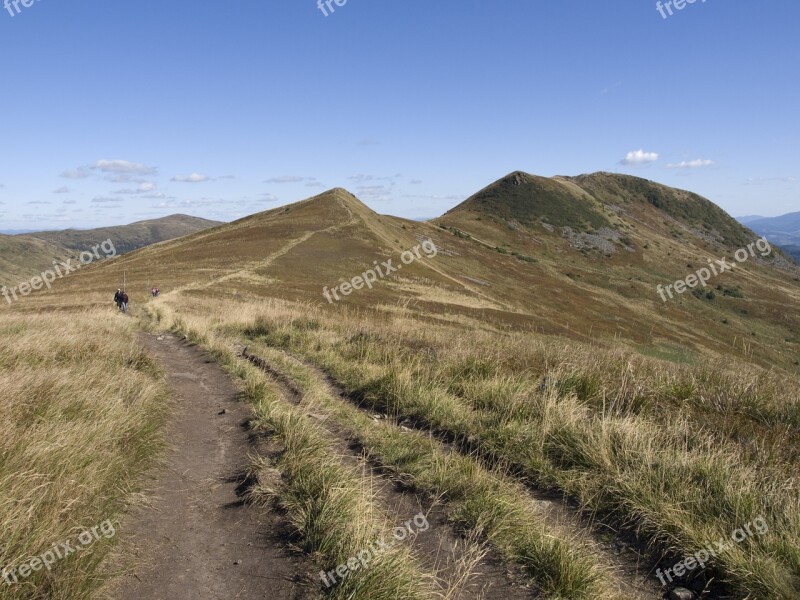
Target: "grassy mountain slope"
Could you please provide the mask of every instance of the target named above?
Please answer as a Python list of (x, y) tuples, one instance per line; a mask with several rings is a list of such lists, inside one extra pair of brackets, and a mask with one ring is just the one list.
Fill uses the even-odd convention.
[(607, 204), (619, 203), (635, 214), (648, 215), (647, 204), (655, 208), (684, 225), (699, 232), (701, 236), (711, 236), (728, 247), (739, 248), (752, 241), (752, 236), (749, 231), (712, 202), (694, 193), (669, 187), (644, 179), (625, 175), (605, 173), (597, 173), (589, 175), (582, 175), (571, 179), (595, 198)]
[[(528, 533), (554, 520), (531, 503), (525, 485), (573, 498), (614, 531), (621, 528), (637, 539), (643, 557), (636, 579), (651, 579), (660, 559), (662, 569), (763, 514), (770, 532), (733, 547), (684, 584), (702, 587), (713, 579), (711, 597), (790, 598), (800, 587), (796, 482), (800, 426), (797, 396), (800, 349), (799, 273), (773, 259), (752, 258), (712, 281), (714, 296), (685, 294), (663, 303), (655, 287), (685, 277), (712, 258), (730, 257), (739, 232), (709, 206), (700, 209), (719, 220), (700, 226), (679, 194), (666, 193), (671, 215), (641, 194), (618, 192), (630, 183), (614, 181), (612, 188), (565, 178), (517, 184), (547, 197), (530, 216), (516, 214), (522, 195), (502, 207), (502, 195), (492, 200), (507, 216), (494, 218), (480, 202), (465, 204), (431, 224), (378, 215), (345, 190), (335, 189), (306, 200), (102, 262), (56, 282), (53, 292), (37, 293), (1, 310), (23, 313), (58, 310), (102, 314), (111, 310), (111, 294), (125, 274), (134, 311), (149, 312), (153, 326), (168, 327), (213, 350), (235, 371), (241, 371), (245, 345), (276, 377), (250, 383), (257, 398), (280, 380), (326, 397), (302, 401), (290, 423), (332, 420), (408, 487), (438, 497), (452, 522), (486, 537), (505, 559), (525, 566), (535, 588), (549, 598), (654, 598), (603, 591), (613, 584), (618, 570), (609, 568), (608, 586), (596, 586), (596, 566), (609, 564), (598, 535), (590, 546), (574, 545), (576, 530), (541, 529), (541, 538)], [(330, 305), (322, 293), (389, 259), (401, 270)], [(543, 209), (566, 197), (587, 218), (556, 228)], [(336, 491), (336, 480), (299, 492), (295, 505), (316, 509), (315, 499)], [(437, 254), (402, 265), (401, 254), (428, 239), (436, 244)], [(302, 485), (295, 463), (275, 465), (289, 485)], [(514, 480), (520, 487), (499, 486), (478, 469)], [(572, 576), (576, 555), (587, 556), (580, 580)], [(151, 284), (165, 292), (157, 301), (148, 298)], [(591, 225), (591, 215), (603, 216), (607, 224)], [(522, 499), (509, 514), (509, 495)], [(547, 538), (554, 546), (538, 546), (532, 540)]]
[[(751, 257), (731, 271), (712, 278), (707, 288), (692, 290), (663, 303), (656, 289), (682, 279), (724, 256), (732, 263), (735, 251), (754, 242), (758, 237), (709, 201), (697, 195), (633, 177), (601, 173), (571, 178), (557, 177), (550, 184), (524, 185), (526, 175), (513, 172), (433, 222), (441, 228), (478, 246), (516, 259), (519, 275), (506, 289), (519, 298), (534, 290), (535, 311), (575, 331), (618, 335), (635, 341), (645, 352), (668, 353), (703, 347), (724, 353), (727, 346), (765, 342), (763, 358), (777, 348), (785, 352), (792, 365), (797, 360), (799, 321), (780, 309), (781, 304), (794, 305), (798, 301), (797, 270), (781, 255)], [(553, 223), (562, 222), (563, 212), (558, 205), (542, 215), (542, 211), (569, 192), (569, 206), (582, 201), (582, 211), (604, 216), (607, 226), (579, 230), (587, 219), (558, 228)], [(547, 192), (555, 185), (563, 186), (567, 193)], [(503, 193), (510, 193), (504, 204)]]
[(490, 216), (531, 226), (543, 221), (557, 227), (569, 226), (576, 227), (601, 227), (609, 224), (600, 207), (595, 205), (587, 195), (553, 180), (517, 171), (486, 187), (446, 214), (467, 210), (484, 213)]
[(85, 230), (70, 229), (61, 231), (35, 232), (18, 237), (44, 240), (77, 251), (85, 250), (108, 239), (113, 241), (118, 253), (126, 253), (156, 243), (184, 236), (219, 225), (220, 222), (185, 215), (177, 214), (161, 218), (137, 222), (127, 225)]
[(66, 248), (44, 240), (4, 235), (0, 234), (0, 285), (5, 285), (11, 287), (52, 265), (53, 260), (65, 257), (69, 252)]
[[(784, 309), (800, 304), (799, 272), (775, 268), (776, 259), (756, 257), (715, 278), (697, 295), (688, 292), (663, 302), (656, 288), (684, 278), (712, 259), (726, 257), (730, 261), (734, 249), (719, 241), (718, 231), (737, 238), (746, 235), (723, 221), (699, 232), (638, 197), (616, 197), (612, 208), (610, 196), (592, 200), (585, 214), (603, 216), (610, 225), (565, 237), (560, 229), (548, 224), (522, 225), (519, 217), (513, 224), (463, 205), (431, 224), (375, 214), (346, 190), (336, 189), (299, 203), (265, 212), (217, 228), (142, 249), (82, 274), (81, 285), (112, 292), (126, 276), (135, 301), (142, 301), (152, 285), (191, 296), (238, 297), (273, 297), (308, 302), (332, 309), (323, 296), (323, 287), (332, 288), (390, 258), (398, 266), (401, 253), (430, 238), (439, 249), (436, 258), (417, 260), (368, 289), (347, 296), (342, 303), (354, 308), (392, 314), (401, 306), (435, 322), (470, 323), (534, 331), (611, 344), (621, 341), (642, 352), (687, 360), (694, 356), (735, 354), (796, 371), (800, 350), (800, 313)], [(570, 180), (553, 180), (573, 199), (579, 199), (578, 184)], [(530, 189), (542, 188), (536, 179)]]
[(10, 236), (0, 234), (0, 285), (13, 287), (52, 266), (53, 260), (71, 257), (111, 238), (118, 254), (123, 254), (152, 244), (192, 234), (218, 225), (221, 223), (184, 215), (174, 215), (164, 218), (138, 222), (128, 225), (86, 230), (70, 230), (42, 232)]

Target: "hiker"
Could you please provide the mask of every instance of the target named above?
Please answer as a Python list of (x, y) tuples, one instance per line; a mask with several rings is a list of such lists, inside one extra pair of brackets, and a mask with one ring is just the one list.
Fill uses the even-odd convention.
[(122, 310), (122, 293), (121, 289), (118, 289), (115, 294), (114, 297), (114, 301), (116, 305), (118, 310)]
[(157, 295), (157, 290), (154, 286), (151, 291), (152, 296), (154, 299)]
[(127, 314), (128, 309), (128, 305), (129, 299), (127, 294), (124, 290), (121, 295), (121, 306), (123, 313)]

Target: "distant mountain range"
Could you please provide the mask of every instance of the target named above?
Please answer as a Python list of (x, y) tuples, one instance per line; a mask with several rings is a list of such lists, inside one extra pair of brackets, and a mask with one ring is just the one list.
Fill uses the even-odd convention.
[(126, 225), (86, 230), (70, 229), (59, 231), (49, 231), (28, 233), (17, 237), (35, 238), (74, 250), (81, 251), (109, 239), (113, 241), (119, 255), (156, 243), (177, 238), (222, 224), (223, 223), (181, 214), (177, 214), (162, 218), (137, 222)]
[(16, 285), (20, 279), (26, 279), (51, 266), (53, 261), (75, 255), (111, 238), (118, 255), (160, 242), (192, 234), (222, 224), (218, 222), (185, 215), (177, 214), (158, 219), (136, 222), (128, 225), (86, 230), (69, 229), (60, 231), (49, 231), (10, 235), (0, 234), (0, 284), (9, 284)]
[(776, 217), (746, 216), (737, 218), (738, 221), (760, 235), (765, 236), (772, 243), (780, 246), (796, 260), (800, 263), (800, 211)]

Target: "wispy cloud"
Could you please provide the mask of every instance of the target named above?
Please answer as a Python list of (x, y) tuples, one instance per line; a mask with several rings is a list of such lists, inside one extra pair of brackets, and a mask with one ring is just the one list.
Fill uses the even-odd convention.
[(290, 176), (278, 176), (265, 180), (265, 183), (276, 184), (281, 184), (298, 183), (315, 181), (317, 179), (314, 177)]
[(742, 185), (762, 185), (768, 183), (794, 183), (798, 181), (797, 178), (789, 176), (790, 177), (780, 177), (758, 178), (748, 178)]
[(390, 200), (393, 190), (392, 186), (380, 185), (372, 185), (368, 186), (360, 186), (356, 188), (356, 196), (364, 200), (385, 201)]
[(125, 160), (115, 160), (101, 159), (91, 165), (87, 165), (64, 171), (60, 176), (67, 179), (77, 180), (89, 178), (93, 171), (102, 174), (104, 179), (110, 182), (118, 183), (135, 181), (138, 182), (140, 177), (154, 175), (158, 172), (155, 167), (149, 167), (143, 164)]
[(374, 176), (365, 174), (358, 174), (347, 177), (349, 178), (347, 179), (355, 182), (359, 182), (372, 181), (374, 178)]
[(671, 163), (667, 165), (667, 168), (674, 169), (694, 169), (707, 167), (711, 166), (715, 164), (713, 160), (705, 159), (696, 159), (689, 161), (683, 161), (679, 163)]
[(390, 176), (377, 176), (366, 174), (361, 173), (354, 175), (348, 177), (348, 180), (358, 183), (373, 181), (388, 181), (393, 182), (398, 179), (402, 177), (402, 175), (398, 174)]
[(621, 164), (631, 166), (638, 166), (655, 162), (659, 159), (659, 154), (655, 152), (647, 152), (641, 149), (635, 151), (629, 152), (621, 162)]
[(64, 171), (60, 176), (64, 178), (75, 180), (84, 179), (89, 177), (92, 173), (85, 167), (78, 167), (80, 168)]
[(119, 203), (123, 201), (121, 198), (99, 197), (96, 197), (91, 200), (92, 203), (103, 204)]
[(108, 160), (102, 159), (97, 161), (91, 168), (106, 173), (122, 174), (143, 176), (156, 174), (157, 170), (155, 167), (148, 167), (143, 164), (124, 160)]
[(53, 191), (54, 194), (64, 194), (69, 193), (71, 192), (70, 188), (66, 187), (67, 186), (62, 186)]
[(137, 188), (133, 189), (134, 188), (123, 189), (112, 192), (117, 195), (137, 195), (155, 193), (157, 190), (157, 184), (153, 182), (145, 181), (141, 181)]
[(192, 173), (188, 175), (177, 175), (170, 180), (174, 182), (185, 183), (201, 183), (206, 182), (211, 180), (212, 178), (206, 175), (197, 173)]

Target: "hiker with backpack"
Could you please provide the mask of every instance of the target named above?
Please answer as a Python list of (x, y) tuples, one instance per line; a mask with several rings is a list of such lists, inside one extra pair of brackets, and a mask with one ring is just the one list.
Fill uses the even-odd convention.
[(116, 305), (118, 310), (122, 310), (122, 293), (121, 289), (118, 289), (115, 294), (114, 297), (114, 301)]
[(128, 305), (129, 299), (127, 293), (124, 291), (122, 291), (121, 298), (121, 308), (124, 314), (127, 314), (128, 310)]

